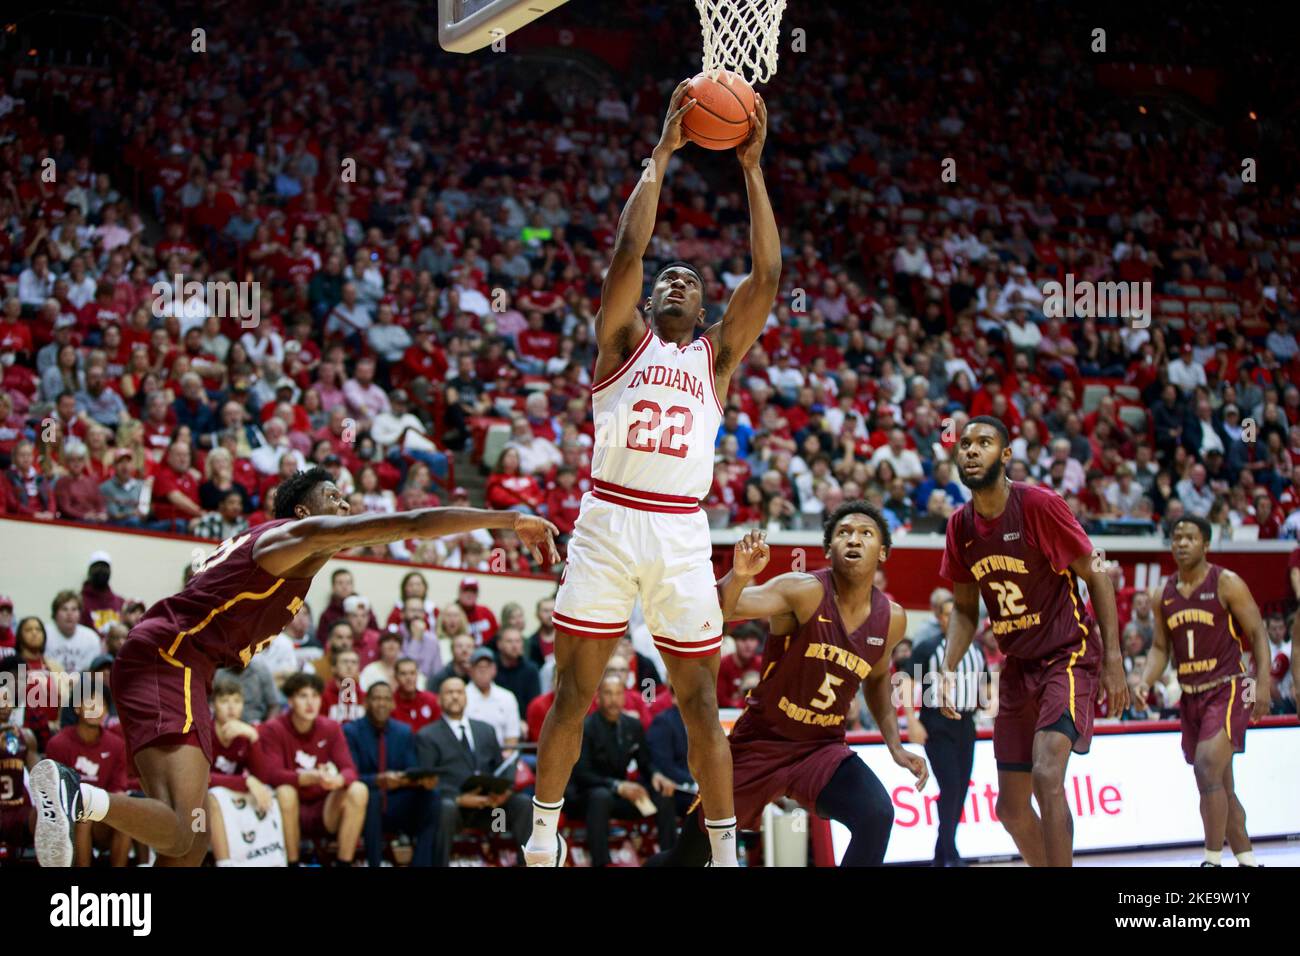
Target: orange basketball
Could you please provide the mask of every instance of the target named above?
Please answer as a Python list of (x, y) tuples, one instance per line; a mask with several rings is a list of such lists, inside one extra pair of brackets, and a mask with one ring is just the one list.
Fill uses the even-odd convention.
[(686, 96), (696, 100), (697, 104), (682, 117), (683, 129), (689, 139), (706, 149), (719, 150), (737, 147), (747, 139), (751, 131), (750, 115), (755, 109), (755, 93), (751, 86), (737, 74), (725, 70), (720, 72), (716, 81), (703, 72), (691, 79)]

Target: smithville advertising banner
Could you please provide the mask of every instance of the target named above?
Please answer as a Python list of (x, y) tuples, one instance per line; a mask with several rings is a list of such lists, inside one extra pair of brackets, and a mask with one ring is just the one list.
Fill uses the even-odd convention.
[[(1067, 771), (1066, 794), (1075, 823), (1074, 849), (1081, 851), (1197, 843), (1204, 838), (1192, 768), (1184, 762), (1177, 729), (1146, 732), (1097, 733), (1088, 755), (1072, 755)], [(1300, 801), (1295, 794), (1300, 781), (1300, 727), (1262, 726), (1248, 730), (1246, 752), (1234, 758), (1235, 789), (1247, 813), (1248, 830), (1253, 839), (1300, 833)], [(938, 788), (932, 777), (924, 792), (916, 793), (910, 773), (895, 764), (882, 744), (860, 744), (852, 747), (883, 782), (894, 803), (895, 819), (885, 863), (932, 861), (937, 832)], [(956, 841), (960, 853), (967, 859), (1018, 855), (1013, 841), (996, 818), (997, 774), (991, 739), (977, 740), (974, 765)], [(850, 839), (846, 828), (831, 822), (828, 832), (837, 865)], [(825, 826), (814, 828), (815, 839), (825, 839)], [(910, 751), (925, 755), (922, 747), (907, 745)]]

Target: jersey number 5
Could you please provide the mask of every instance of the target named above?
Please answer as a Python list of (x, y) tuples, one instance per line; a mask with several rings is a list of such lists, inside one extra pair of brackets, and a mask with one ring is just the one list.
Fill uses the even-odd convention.
[(844, 682), (842, 678), (827, 674), (818, 692), (818, 698), (811, 701), (811, 707), (823, 710), (828, 709), (834, 702), (836, 698), (835, 688)]
[[(638, 413), (650, 411), (650, 418), (632, 423), (627, 434), (626, 447), (632, 450), (650, 453), (658, 453), (678, 458), (685, 458), (690, 448), (683, 442), (676, 441), (689, 433), (693, 426), (693, 415), (689, 408), (681, 406), (673, 406), (664, 411), (654, 401), (642, 400), (633, 404), (632, 411)], [(663, 416), (678, 418), (678, 423), (664, 431), (657, 444), (653, 436), (642, 439), (642, 431), (659, 432)]]

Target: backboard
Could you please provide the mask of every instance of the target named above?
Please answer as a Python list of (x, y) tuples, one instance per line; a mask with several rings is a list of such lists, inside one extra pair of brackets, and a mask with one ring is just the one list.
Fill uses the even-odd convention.
[(489, 45), (495, 40), (516, 30), (563, 4), (567, 0), (438, 0), (439, 38), (441, 47), (450, 52), (469, 53)]

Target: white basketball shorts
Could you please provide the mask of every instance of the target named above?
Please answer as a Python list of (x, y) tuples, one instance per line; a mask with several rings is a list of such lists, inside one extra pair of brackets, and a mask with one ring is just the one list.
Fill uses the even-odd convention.
[(579, 516), (568, 546), (568, 558), (556, 602), (555, 627), (576, 635), (596, 639), (615, 639), (625, 634), (635, 598), (640, 595), (646, 623), (660, 652), (679, 657), (704, 657), (719, 653), (722, 642), (722, 618), (711, 555), (712, 548), (707, 518), (694, 499), (635, 491), (597, 480), (594, 490), (584, 495)]

